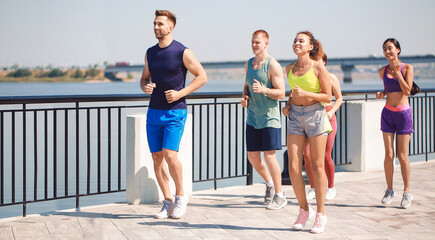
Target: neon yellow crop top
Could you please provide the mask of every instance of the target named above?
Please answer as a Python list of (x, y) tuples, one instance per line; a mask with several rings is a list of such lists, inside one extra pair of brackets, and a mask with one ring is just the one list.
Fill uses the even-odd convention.
[(318, 79), (313, 70), (313, 66), (314, 60), (313, 62), (310, 69), (303, 75), (298, 77), (295, 77), (292, 72), (293, 67), (296, 63), (294, 64), (289, 72), (288, 77), (288, 81), (289, 85), (293, 91), (295, 85), (296, 85), (306, 91), (316, 93), (320, 92), (320, 84)]

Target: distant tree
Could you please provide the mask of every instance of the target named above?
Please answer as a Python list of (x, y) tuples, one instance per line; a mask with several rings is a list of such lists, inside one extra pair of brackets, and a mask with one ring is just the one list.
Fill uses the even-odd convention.
[(87, 70), (86, 71), (86, 77), (95, 77), (99, 75), (100, 74), (100, 70), (96, 69), (96, 67), (92, 67)]
[(13, 64), (15, 65), (12, 65), (10, 69), (14, 70), (18, 70), (19, 67), (18, 64)]
[(48, 73), (48, 77), (52, 77), (50, 78), (57, 77), (61, 77), (66, 75), (66, 72), (64, 72), (58, 68), (55, 68)]
[(27, 69), (23, 68), (20, 68), (15, 71), (8, 74), (9, 77), (14, 77), (16, 78), (29, 76), (33, 73)]
[(83, 72), (79, 69), (81, 68), (77, 68), (73, 74), (70, 76), (73, 78), (83, 78), (84, 76)]

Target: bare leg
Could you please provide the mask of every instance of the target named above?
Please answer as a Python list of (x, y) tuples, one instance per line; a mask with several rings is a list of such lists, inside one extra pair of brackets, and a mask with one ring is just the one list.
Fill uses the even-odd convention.
[(275, 193), (279, 193), (282, 192), (282, 187), (281, 170), (277, 160), (275, 150), (270, 150), (272, 151), (264, 151), (264, 155), (265, 161), (269, 169), (270, 173), (271, 176), (274, 183)]
[(327, 135), (318, 135), (309, 139), (310, 147), (312, 171), (314, 179), (314, 184), (316, 196), (317, 208), (317, 212), (324, 214), (324, 209), (326, 193), (327, 184), (327, 180), (324, 165), (326, 143), (327, 139)]
[(248, 158), (250, 162), (254, 168), (266, 182), (270, 182), (272, 179), (267, 169), (266, 164), (262, 161), (260, 153), (262, 152), (258, 151), (248, 151)]
[(394, 164), (394, 134), (392, 133), (383, 132), (384, 145), (385, 149), (384, 170), (388, 189), (393, 190), (393, 184)]
[(289, 161), (289, 172), (292, 184), (293, 189), (294, 191), (300, 207), (306, 211), (308, 211), (308, 205), (306, 197), (304, 180), (302, 174), (302, 157), (305, 146), (306, 140), (306, 136), (289, 134), (287, 136), (287, 145)]
[(309, 143), (307, 143), (305, 148), (304, 155), (305, 163), (305, 167), (306, 173), (309, 179), (311, 189), (312, 188), (314, 188), (314, 178), (311, 170), (311, 166), (310, 147)]
[(410, 186), (410, 163), (408, 157), (409, 144), (410, 138), (410, 134), (405, 134), (407, 135), (397, 135), (397, 151), (400, 164), (401, 168), (401, 172), (404, 184), (404, 191), (408, 192), (409, 194)]
[(165, 149), (163, 149), (163, 154), (168, 165), (170, 174), (172, 178), (174, 181), (176, 189), (176, 196), (184, 196), (183, 181), (183, 174), (182, 165), (178, 158), (178, 152), (173, 150)]
[(152, 153), (152, 157), (154, 162), (154, 169), (158, 183), (162, 192), (164, 196), (165, 200), (172, 200), (172, 197), (170, 192), (169, 183), (169, 176), (167, 167), (163, 157), (163, 152), (161, 151), (159, 152)]

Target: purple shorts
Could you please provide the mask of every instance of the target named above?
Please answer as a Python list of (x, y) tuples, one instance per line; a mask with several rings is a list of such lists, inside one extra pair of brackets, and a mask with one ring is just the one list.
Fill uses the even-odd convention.
[(381, 131), (391, 133), (395, 133), (399, 135), (409, 134), (414, 132), (413, 128), (412, 111), (409, 105), (398, 107), (393, 107), (387, 104), (386, 104), (382, 112), (381, 119)]

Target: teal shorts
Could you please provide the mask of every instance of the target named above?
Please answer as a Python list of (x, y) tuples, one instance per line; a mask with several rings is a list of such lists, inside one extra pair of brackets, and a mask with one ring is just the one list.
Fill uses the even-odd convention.
[(147, 114), (146, 127), (148, 143), (151, 153), (160, 152), (163, 148), (176, 151), (179, 151), (179, 147), (180, 143), (182, 137), (187, 116), (187, 109), (163, 110), (149, 108)]

